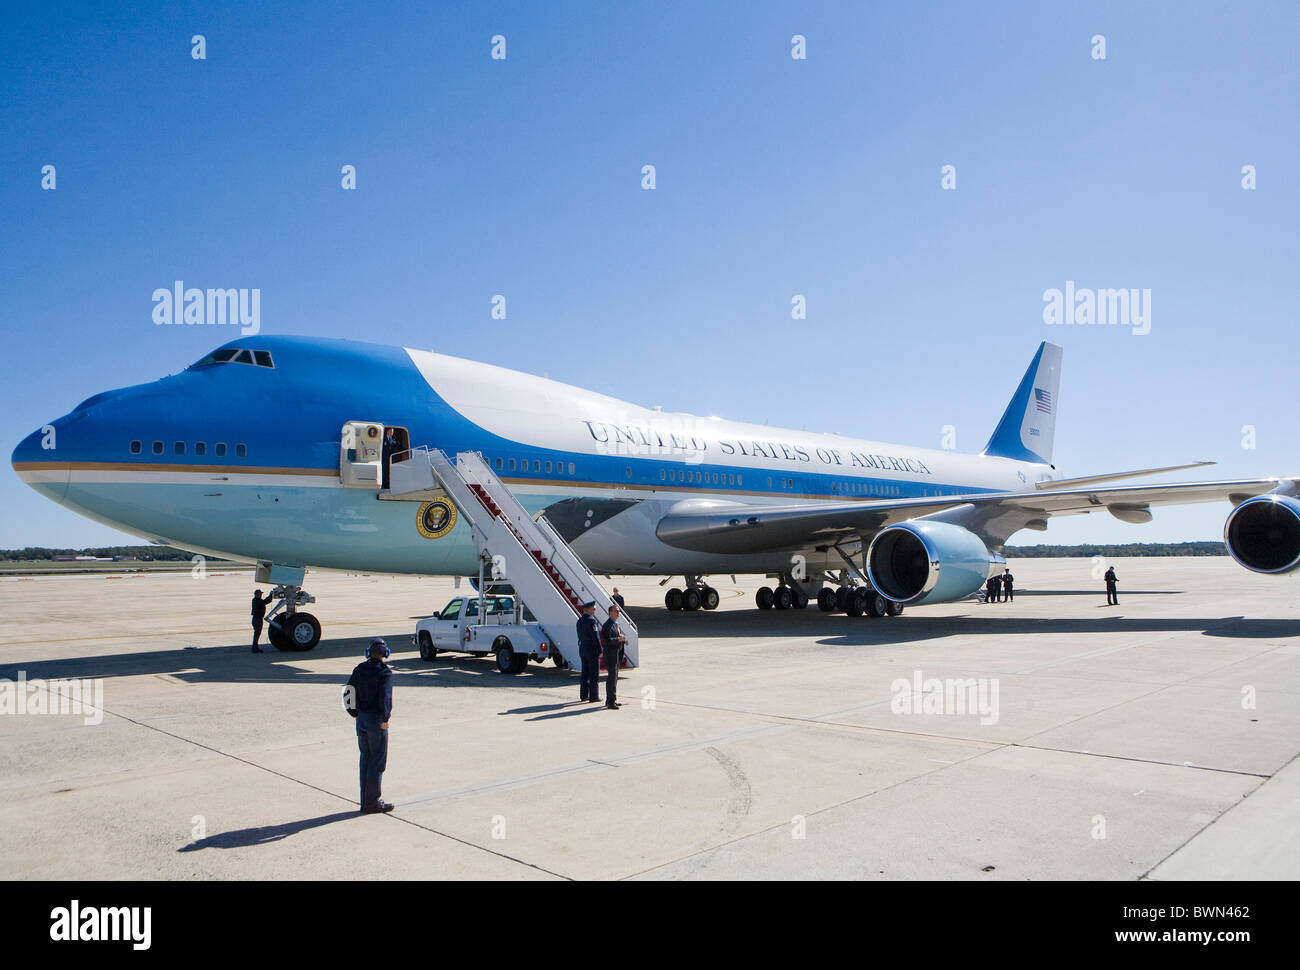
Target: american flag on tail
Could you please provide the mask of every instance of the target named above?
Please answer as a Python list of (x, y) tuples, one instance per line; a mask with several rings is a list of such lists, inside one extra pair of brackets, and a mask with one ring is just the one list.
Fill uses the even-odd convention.
[(1035, 386), (1034, 392), (1036, 407), (1038, 411), (1051, 414), (1052, 409), (1051, 392)]

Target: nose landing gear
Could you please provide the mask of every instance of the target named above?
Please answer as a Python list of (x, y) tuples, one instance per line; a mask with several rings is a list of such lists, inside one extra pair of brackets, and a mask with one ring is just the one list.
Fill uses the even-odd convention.
[(294, 585), (277, 585), (271, 592), (271, 597), (280, 601), (267, 617), (267, 629), (269, 642), (278, 649), (283, 651), (304, 652), (313, 649), (321, 640), (321, 627), (319, 622), (312, 614), (297, 610), (298, 605), (314, 603), (316, 598)]

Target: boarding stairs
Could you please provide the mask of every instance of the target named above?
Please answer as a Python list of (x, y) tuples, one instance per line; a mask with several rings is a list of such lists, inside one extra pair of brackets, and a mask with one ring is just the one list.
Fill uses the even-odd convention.
[[(561, 537), (542, 515), (534, 520), (478, 452), (467, 451), (457, 454), (454, 462), (439, 449), (421, 448), (411, 450), (409, 459), (390, 465), (390, 492), (394, 498), (441, 487), (470, 525), (480, 557), (487, 556), (497, 568), (493, 578), (506, 580), (537, 619), (547, 637), (571, 668), (581, 668), (575, 625), (584, 602), (595, 601), (597, 621), (603, 624), (612, 598), (573, 549)], [(638, 637), (635, 625), (624, 611), (618, 623), (626, 636), (624, 668), (638, 666)]]

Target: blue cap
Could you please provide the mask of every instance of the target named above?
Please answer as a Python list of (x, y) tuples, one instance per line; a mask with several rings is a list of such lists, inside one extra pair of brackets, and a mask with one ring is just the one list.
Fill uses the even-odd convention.
[(597, 602), (593, 601), (589, 601), (582, 604), (582, 608), (595, 608)]

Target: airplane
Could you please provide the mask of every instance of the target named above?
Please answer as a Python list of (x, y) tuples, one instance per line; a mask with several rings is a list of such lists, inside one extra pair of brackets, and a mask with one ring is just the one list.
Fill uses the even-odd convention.
[(287, 648), (310, 649), (320, 640), (319, 622), (297, 606), (314, 601), (300, 588), (306, 569), (465, 576), (479, 568), (474, 538), (447, 501), (412, 501), (388, 488), (376, 439), (391, 427), (397, 443), (392, 461), (420, 460), (425, 444), (449, 454), (477, 451), (530, 514), (546, 519), (596, 573), (684, 577), (684, 586), (666, 591), (667, 609), (715, 609), (719, 598), (707, 576), (760, 573), (778, 580), (756, 594), (759, 609), (798, 609), (815, 600), (821, 610), (894, 617), (906, 607), (957, 601), (976, 593), (1002, 564), (1006, 540), (1021, 529), (1045, 531), (1050, 517), (1105, 511), (1125, 522), (1149, 522), (1152, 506), (1226, 500), (1233, 505), (1224, 527), (1227, 550), (1240, 565), (1259, 574), (1287, 574), (1300, 567), (1300, 503), (1296, 477), (1116, 486), (1113, 481), (1211, 464), (1204, 462), (1066, 478), (1052, 464), (1063, 349), (1042, 342), (983, 451), (969, 454), (777, 428), (646, 408), (561, 382), (438, 353), (339, 339), (254, 335), (230, 341), (174, 376), (94, 395), (18, 444), (11, 458), (16, 473), (40, 494), (97, 522), (157, 542), (207, 556), (258, 562), (257, 581), (273, 583), (297, 629)]

